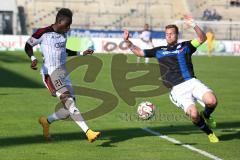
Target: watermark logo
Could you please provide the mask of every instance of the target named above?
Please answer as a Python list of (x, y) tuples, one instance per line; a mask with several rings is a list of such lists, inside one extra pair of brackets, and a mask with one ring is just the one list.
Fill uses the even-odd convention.
[(157, 111), (154, 116), (150, 119), (146, 120), (139, 118), (137, 113), (130, 113), (126, 112), (124, 113), (120, 113), (119, 116), (118, 116), (121, 121), (132, 122), (174, 122), (183, 121), (187, 121), (191, 120), (190, 117), (184, 114), (172, 113), (163, 112)]
[[(129, 63), (126, 55), (113, 55), (110, 70), (109, 81), (113, 86), (115, 90), (118, 95), (127, 105), (132, 106), (136, 106), (136, 99), (138, 98), (145, 97), (143, 98), (158, 96), (169, 92), (170, 89), (166, 86), (166, 82), (164, 82), (160, 76), (159, 64), (151, 64), (151, 63), (147, 65), (143, 64)], [(64, 76), (66, 82), (59, 83), (55, 87), (57, 91), (57, 95), (61, 95), (67, 91), (74, 90), (75, 95), (78, 95), (90, 97), (101, 100), (103, 102), (99, 106), (93, 109), (82, 114), (85, 120), (93, 119), (104, 115), (110, 112), (118, 106), (119, 98), (111, 92), (90, 88), (82, 86), (74, 86), (68, 85), (68, 80), (69, 74), (76, 69), (83, 66), (87, 66), (88, 67), (83, 80), (88, 83), (96, 83), (96, 80), (100, 73), (104, 65), (102, 60), (97, 57), (93, 56), (84, 56), (80, 57), (76, 57), (71, 59), (65, 64), (59, 67), (50, 75), (53, 83), (59, 80), (64, 81)], [(139, 90), (134, 88), (151, 85), (151, 89), (147, 89)], [(59, 108), (63, 107), (63, 104), (59, 103), (55, 106), (55, 111), (59, 110)], [(135, 72), (135, 76), (130, 75)]]

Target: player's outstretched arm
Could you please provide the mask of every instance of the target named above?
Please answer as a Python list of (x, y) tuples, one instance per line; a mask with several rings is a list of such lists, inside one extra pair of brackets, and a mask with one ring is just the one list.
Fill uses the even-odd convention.
[(78, 51), (80, 52), (69, 50), (71, 49), (66, 49), (66, 51), (68, 54), (68, 56), (71, 56), (84, 55), (82, 56), (87, 55), (92, 55), (94, 51), (90, 49), (88, 49), (82, 52)]
[(205, 42), (207, 38), (206, 35), (198, 25), (197, 25), (192, 17), (188, 15), (185, 15), (184, 17), (184, 21), (187, 26), (192, 27), (195, 31), (198, 37), (198, 42), (201, 44)]
[(31, 58), (31, 62), (32, 61), (30, 66), (33, 70), (37, 70), (37, 65), (38, 61), (37, 60), (33, 54), (33, 47), (27, 42), (25, 45), (25, 51), (29, 58)]
[(125, 29), (123, 35), (124, 40), (127, 44), (129, 48), (136, 56), (143, 57), (144, 55), (144, 53), (142, 49), (141, 49), (137, 46), (132, 43), (129, 39), (129, 34), (128, 30)]

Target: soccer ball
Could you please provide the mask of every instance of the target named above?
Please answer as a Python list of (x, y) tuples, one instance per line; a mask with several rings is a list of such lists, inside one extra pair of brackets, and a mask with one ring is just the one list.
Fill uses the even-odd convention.
[(138, 105), (137, 111), (138, 117), (144, 120), (145, 120), (149, 119), (153, 117), (155, 113), (155, 107), (156, 109), (155, 105), (150, 102), (146, 101), (141, 103)]

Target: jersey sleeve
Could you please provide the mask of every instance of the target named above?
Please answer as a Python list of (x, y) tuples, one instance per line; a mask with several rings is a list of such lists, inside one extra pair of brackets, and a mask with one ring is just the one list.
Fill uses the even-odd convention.
[(78, 52), (77, 51), (73, 51), (69, 49), (66, 49), (66, 51), (69, 57), (70, 56), (74, 56), (78, 55)]
[(156, 53), (159, 48), (160, 47), (155, 47), (157, 48), (143, 50), (144, 54), (144, 57), (156, 57)]
[(198, 46), (200, 46), (196, 44), (195, 41), (196, 40), (192, 40), (190, 41), (186, 41), (184, 42), (185, 44), (188, 48), (188, 53), (192, 55), (197, 49)]
[(33, 47), (34, 46), (41, 43), (42, 39), (42, 37), (41, 39), (42, 35), (46, 32), (46, 29), (42, 28), (40, 29), (38, 29), (27, 41), (27, 43)]

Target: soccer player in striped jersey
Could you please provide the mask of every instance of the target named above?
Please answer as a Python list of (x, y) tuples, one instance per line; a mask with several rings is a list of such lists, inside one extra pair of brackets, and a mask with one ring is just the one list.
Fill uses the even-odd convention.
[[(129, 46), (131, 51), (136, 55), (142, 57), (154, 57), (158, 60), (160, 68), (162, 80), (167, 87), (171, 88), (170, 96), (170, 100), (178, 107), (184, 110), (185, 113), (190, 116), (192, 122), (204, 132), (207, 134), (210, 142), (215, 143), (219, 141), (218, 137), (215, 135), (211, 129), (216, 127), (216, 123), (211, 115), (217, 105), (217, 99), (215, 95), (211, 89), (210, 89), (195, 77), (191, 57), (192, 55), (200, 45), (206, 41), (206, 35), (194, 21), (191, 16), (185, 16), (185, 23), (194, 29), (198, 37), (198, 38), (188, 41), (178, 43), (178, 27), (175, 25), (167, 25), (165, 29), (165, 36), (167, 42), (167, 46), (162, 46), (156, 47), (152, 49), (143, 50), (139, 47), (133, 44), (129, 39), (129, 34), (127, 30), (124, 31), (123, 37), (125, 41)], [(205, 109), (199, 113), (195, 105), (196, 101), (200, 103)]]
[(73, 90), (71, 83), (66, 71), (65, 65), (67, 56), (88, 55), (93, 53), (93, 50), (87, 50), (81, 53), (81, 52), (72, 51), (66, 48), (67, 37), (66, 34), (69, 30), (72, 22), (72, 11), (66, 8), (62, 8), (57, 12), (55, 23), (47, 27), (38, 29), (27, 41), (25, 47), (25, 51), (31, 60), (31, 68), (36, 70), (38, 61), (33, 54), (33, 47), (38, 44), (40, 44), (42, 52), (43, 58), (43, 64), (41, 70), (43, 81), (46, 87), (51, 93), (54, 96), (56, 96), (60, 99), (64, 106), (55, 112), (47, 118), (43, 116), (39, 118), (39, 122), (43, 128), (43, 134), (45, 138), (50, 138), (49, 131), (50, 124), (55, 121), (65, 119), (70, 116), (80, 127), (86, 134), (86, 135), (90, 143), (96, 140), (96, 138), (100, 136), (100, 132), (95, 132), (89, 129), (77, 107)]

